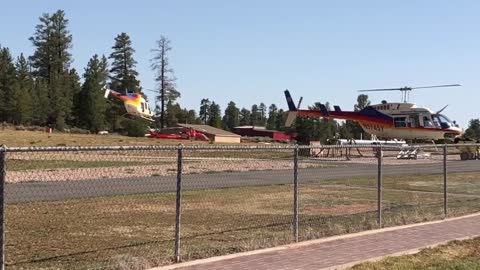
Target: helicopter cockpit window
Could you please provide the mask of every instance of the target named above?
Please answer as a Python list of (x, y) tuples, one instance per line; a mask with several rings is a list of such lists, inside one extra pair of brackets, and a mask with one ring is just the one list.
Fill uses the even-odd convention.
[(448, 128), (452, 126), (452, 121), (444, 115), (438, 114), (439, 115), (434, 115), (434, 119), (440, 123), (438, 124), (442, 127), (440, 128)]
[(395, 117), (394, 119), (394, 123), (395, 127), (407, 127), (406, 118), (407, 117)]
[(141, 107), (143, 113), (145, 110), (145, 103), (141, 102)]

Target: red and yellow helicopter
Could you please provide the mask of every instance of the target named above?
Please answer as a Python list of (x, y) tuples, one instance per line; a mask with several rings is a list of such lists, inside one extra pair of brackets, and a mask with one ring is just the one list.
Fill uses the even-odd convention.
[(139, 117), (146, 120), (151, 121), (155, 121), (151, 118), (153, 117), (153, 113), (148, 102), (144, 98), (140, 93), (130, 93), (122, 94), (113, 90), (107, 88), (103, 97), (108, 98), (110, 94), (119, 99), (123, 102), (128, 115), (135, 117)]
[(296, 117), (315, 117), (357, 121), (365, 132), (374, 135), (378, 138), (387, 139), (422, 140), (437, 140), (446, 138), (457, 137), (463, 133), (456, 123), (441, 113), (448, 105), (436, 112), (424, 107), (418, 107), (413, 103), (408, 103), (409, 92), (416, 89), (461, 86), (458, 84), (444, 85), (418, 87), (410, 87), (364, 90), (359, 90), (359, 92), (379, 91), (402, 91), (402, 103), (389, 103), (383, 100), (381, 104), (368, 106), (359, 111), (342, 111), (339, 106), (335, 106), (333, 111), (328, 110), (324, 104), (320, 104), (320, 110), (302, 110), (296, 107), (288, 90), (284, 90), (289, 109), (286, 126), (291, 126)]

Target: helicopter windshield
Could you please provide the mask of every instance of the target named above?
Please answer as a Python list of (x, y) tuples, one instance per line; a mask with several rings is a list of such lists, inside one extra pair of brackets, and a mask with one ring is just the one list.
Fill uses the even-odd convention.
[(435, 114), (437, 115), (433, 115), (433, 118), (439, 122), (442, 129), (443, 128), (448, 128), (454, 126), (449, 118), (441, 114)]

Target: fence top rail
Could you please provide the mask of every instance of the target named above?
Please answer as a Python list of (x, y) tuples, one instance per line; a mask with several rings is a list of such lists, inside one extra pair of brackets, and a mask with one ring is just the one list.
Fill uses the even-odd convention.
[(191, 150), (275, 150), (304, 149), (365, 149), (400, 150), (409, 148), (428, 149), (441, 149), (444, 147), (450, 148), (469, 147), (480, 147), (480, 144), (433, 144), (411, 145), (407, 146), (399, 145), (385, 145), (379, 144), (373, 145), (359, 144), (331, 145), (246, 145), (166, 145), (144, 146), (55, 146), (33, 147), (12, 147), (0, 146), (0, 152), (56, 152), (79, 151), (143, 151), (147, 151), (176, 150), (180, 149)]

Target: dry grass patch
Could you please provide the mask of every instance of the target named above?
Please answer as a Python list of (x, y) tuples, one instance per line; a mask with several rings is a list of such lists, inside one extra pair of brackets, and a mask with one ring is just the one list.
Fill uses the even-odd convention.
[(394, 270), (427, 269), (438, 270), (463, 269), (467, 270), (474, 269), (480, 269), (480, 238), (475, 238), (475, 239), (460, 241), (453, 241), (445, 245), (434, 248), (425, 249), (416, 254), (397, 257), (392, 257), (376, 262), (363, 263), (348, 269), (357, 270), (369, 270), (390, 269)]

